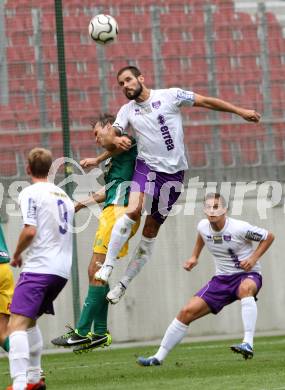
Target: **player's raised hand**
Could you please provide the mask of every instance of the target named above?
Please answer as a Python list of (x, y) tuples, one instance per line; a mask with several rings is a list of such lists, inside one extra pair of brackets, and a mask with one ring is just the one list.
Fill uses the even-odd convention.
[(21, 267), (22, 265), (22, 261), (23, 263), (21, 255), (18, 255), (15, 253), (12, 260), (11, 259), (10, 265), (13, 267)]
[(246, 259), (239, 262), (239, 263), (240, 269), (241, 267), (244, 271), (248, 272), (251, 271), (254, 266), (255, 265), (257, 260), (253, 259), (255, 258), (250, 257)]
[(85, 159), (84, 159), (80, 161), (80, 165), (82, 168), (97, 167), (99, 164), (99, 162), (97, 158), (87, 158)]
[(121, 149), (126, 151), (129, 150), (132, 144), (132, 143), (129, 137), (125, 136), (118, 137), (118, 136), (114, 138), (114, 143), (116, 147), (116, 148)]
[(240, 116), (247, 121), (252, 122), (259, 122), (261, 115), (257, 112), (254, 110), (249, 110), (243, 109), (240, 115)]
[(187, 271), (191, 271), (198, 263), (198, 259), (195, 257), (193, 256), (185, 262), (183, 268)]

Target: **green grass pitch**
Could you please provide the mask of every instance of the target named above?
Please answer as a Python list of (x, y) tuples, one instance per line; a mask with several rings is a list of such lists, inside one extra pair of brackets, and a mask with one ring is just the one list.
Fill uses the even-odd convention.
[[(136, 357), (140, 355), (147, 356), (152, 354), (156, 351), (156, 347), (144, 347), (117, 349), (106, 349), (78, 355), (71, 353), (61, 354), (43, 355), (43, 367), (47, 377), (46, 381), (48, 390), (78, 389), (83, 390), (95, 389), (106, 390), (189, 390), (278, 390), (285, 389), (285, 337), (277, 337), (255, 338), (255, 355), (253, 359), (245, 361), (240, 355), (232, 353), (229, 349), (230, 345), (238, 340), (192, 343), (179, 345), (172, 352), (161, 367), (141, 367), (136, 364)], [(5, 389), (10, 382), (8, 368), (8, 360), (4, 357), (0, 362), (0, 390)]]

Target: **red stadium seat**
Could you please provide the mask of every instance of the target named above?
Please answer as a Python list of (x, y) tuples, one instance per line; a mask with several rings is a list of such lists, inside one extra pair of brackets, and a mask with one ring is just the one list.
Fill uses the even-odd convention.
[(285, 132), (283, 123), (279, 123), (281, 124), (273, 124), (272, 126), (274, 138), (274, 142), (275, 156), (277, 163), (281, 164), (285, 164)]
[[(102, 110), (104, 100), (102, 94), (102, 77), (106, 77), (108, 89), (105, 93), (108, 108), (115, 113), (119, 107), (128, 101), (117, 86), (116, 75), (118, 69), (129, 64), (137, 65), (145, 75), (147, 85), (154, 86), (155, 76), (161, 78), (162, 87), (181, 87), (207, 96), (214, 86), (219, 97), (262, 112), (264, 108), (264, 71), (261, 56), (261, 40), (258, 34), (259, 23), (248, 13), (235, 11), (233, 0), (214, 0), (210, 3), (212, 15), (212, 45), (214, 57), (212, 61), (213, 71), (209, 72), (209, 43), (206, 36), (206, 4), (198, 0), (183, 2), (176, 0), (158, 2), (157, 24), (156, 28), (160, 28), (160, 34), (156, 35), (155, 47), (153, 40), (153, 1), (135, 2), (128, 0), (101, 0), (96, 4), (91, 0), (81, 1), (71, 0), (63, 4), (66, 68), (71, 128), (89, 128), (89, 121)], [(32, 0), (10, 0), (5, 3), (5, 9), (10, 9), (5, 16), (7, 46), (5, 51), (8, 68), (9, 106), (0, 106), (0, 130), (40, 130), (39, 101), (39, 92), (44, 90), (48, 121), (52, 127), (61, 129), (55, 21), (53, 0)], [(265, 102), (277, 123), (272, 125), (277, 161), (282, 164), (285, 158), (284, 136), (281, 123), (284, 113), (285, 94), (283, 84), (285, 77), (284, 57), (285, 41), (281, 24), (273, 13), (266, 11), (269, 76), (271, 102)], [(241, 125), (229, 125), (232, 119), (231, 115), (219, 113), (221, 154), (223, 163), (227, 167), (237, 164), (254, 166), (260, 164), (262, 144), (267, 142), (265, 130), (259, 126), (245, 123)], [(213, 147), (211, 128), (208, 124), (213, 118), (207, 109), (182, 109), (186, 125), (193, 124), (185, 136), (192, 166), (206, 168), (209, 164)], [(96, 11), (114, 14), (120, 29), (117, 42), (101, 48), (89, 39), (87, 26), (96, 6)], [(37, 81), (38, 74), (37, 51), (31, 38), (34, 33), (32, 7), (40, 10), (41, 45), (43, 58), (44, 78), (42, 82)], [(90, 147), (90, 154), (93, 150), (92, 137), (82, 140), (84, 132), (76, 131), (72, 136), (79, 142), (76, 148), (78, 155), (85, 155)], [(38, 134), (31, 139), (21, 135), (9, 143), (15, 147), (16, 143), (27, 143), (28, 147), (42, 141)], [(50, 136), (56, 156), (61, 153), (60, 132)], [(13, 162), (7, 172), (17, 176), (19, 169), (16, 159), (12, 159), (7, 155), (7, 160)], [(161, 74), (155, 75), (154, 48), (159, 56)], [(19, 147), (18, 162), (22, 159), (23, 151)], [(100, 68), (100, 58), (104, 64), (104, 69)]]
[(94, 137), (91, 130), (87, 130), (89, 131), (72, 131), (71, 136), (71, 143), (76, 156), (78, 162), (82, 159), (92, 157), (94, 157), (99, 154), (98, 150), (98, 146), (96, 145)]
[(27, 134), (23, 133), (18, 135), (5, 135), (0, 133), (0, 149), (2, 160), (0, 170), (0, 175), (8, 177), (17, 177), (23, 173), (27, 155), (32, 148), (40, 145), (40, 134)]
[(15, 116), (14, 111), (11, 107), (7, 106), (6, 105), (7, 108), (3, 110), (0, 105), (0, 136), (3, 129), (4, 131), (11, 130), (15, 130), (17, 127), (17, 120)]
[(17, 154), (10, 152), (6, 150), (2, 150), (0, 149), (3, 162), (1, 163), (0, 170), (0, 177), (17, 177), (19, 176), (17, 158)]
[(210, 161), (208, 152), (211, 148), (212, 140), (211, 128), (206, 126), (193, 126), (189, 127), (185, 126), (184, 133), (184, 139), (185, 145), (188, 151), (189, 160), (190, 164), (190, 169), (195, 168), (207, 167), (209, 165)]
[(259, 142), (264, 143), (266, 138), (265, 131), (260, 125), (250, 125), (246, 124), (240, 125), (226, 125), (220, 126), (220, 134), (221, 140), (222, 154), (225, 166), (229, 165), (233, 165), (234, 160), (236, 156), (230, 156), (229, 152), (234, 149), (238, 151), (238, 157), (240, 164), (244, 166), (251, 165), (260, 165), (261, 159), (260, 151), (258, 146)]

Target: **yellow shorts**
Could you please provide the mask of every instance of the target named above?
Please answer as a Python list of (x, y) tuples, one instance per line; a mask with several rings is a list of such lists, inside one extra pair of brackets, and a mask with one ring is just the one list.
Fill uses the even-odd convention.
[(10, 314), (10, 307), (14, 290), (14, 280), (12, 271), (10, 265), (7, 263), (0, 263), (0, 313), (5, 314)]
[[(93, 253), (107, 254), (108, 245), (110, 240), (112, 229), (117, 219), (121, 217), (126, 211), (127, 207), (115, 205), (108, 205), (102, 212), (99, 219), (99, 225), (97, 229), (93, 246)], [(118, 257), (123, 257), (127, 255), (128, 251), (128, 242), (122, 247)], [(140, 221), (139, 221), (132, 227), (132, 232), (130, 238), (136, 233), (139, 227)]]

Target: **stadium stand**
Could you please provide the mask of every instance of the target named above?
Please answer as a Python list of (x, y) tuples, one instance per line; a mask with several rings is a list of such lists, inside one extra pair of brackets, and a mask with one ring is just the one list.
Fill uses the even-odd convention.
[[(85, 152), (93, 152), (93, 148), (87, 148), (92, 139), (89, 133), (89, 120), (103, 110), (115, 111), (126, 100), (116, 84), (116, 73), (119, 68), (128, 64), (138, 65), (146, 75), (146, 82), (153, 86), (158, 78), (161, 82), (161, 87), (177, 86), (207, 95), (214, 91), (222, 98), (263, 111), (272, 116), (273, 124), (253, 127), (244, 123), (238, 123), (228, 114), (220, 114), (214, 117), (204, 110), (184, 110), (186, 127), (185, 138), (192, 167), (207, 169), (214, 153), (221, 153), (223, 167), (233, 169), (239, 165), (254, 167), (262, 164), (270, 131), (274, 138), (274, 151), (277, 164), (285, 162), (283, 120), (284, 114), (283, 101), (285, 97), (284, 87), (285, 65), (283, 27), (272, 12), (266, 12), (266, 27), (268, 32), (264, 49), (260, 33), (260, 20), (251, 14), (235, 10), (233, 1), (213, 0), (209, 8), (200, 1), (188, 1), (170, 0), (161, 2), (145, 1), (98, 1), (95, 8), (94, 2), (72, 0), (64, 4), (65, 51), (70, 117), (72, 148), (75, 156), (82, 158)], [(54, 9), (54, 1), (20, 1), (11, 0), (5, 4), (5, 16), (6, 46), (4, 54), (8, 69), (8, 104), (0, 105), (0, 134), (4, 144), (9, 145), (10, 138), (5, 139), (8, 130), (21, 131), (37, 130), (46, 133), (50, 144), (58, 157), (62, 146), (58, 131), (61, 126)], [(87, 28), (90, 17), (99, 10), (114, 15), (119, 23), (119, 41), (102, 49), (89, 39)], [(18, 171), (14, 152), (7, 151), (7, 170), (2, 166), (0, 175), (15, 176)], [(213, 135), (218, 129), (221, 149), (214, 151)], [(262, 52), (265, 48), (268, 52), (268, 68), (261, 62)], [(263, 88), (270, 90), (271, 102), (266, 101)], [(33, 32), (38, 24), (40, 28), (36, 43)], [(41, 141), (40, 137), (28, 141), (28, 145)], [(47, 122), (40, 119), (42, 111), (46, 112)], [(269, 84), (265, 86), (264, 79), (267, 73)], [(26, 144), (25, 135), (21, 135), (22, 142)], [(265, 122), (270, 123), (270, 116)]]

